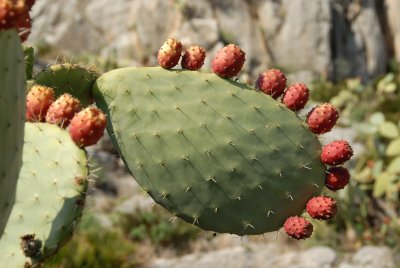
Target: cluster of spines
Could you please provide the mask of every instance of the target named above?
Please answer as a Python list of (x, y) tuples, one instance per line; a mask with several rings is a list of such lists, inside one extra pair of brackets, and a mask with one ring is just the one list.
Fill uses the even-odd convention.
[(84, 147), (96, 144), (97, 142), (102, 136), (106, 126), (106, 116), (102, 111), (94, 107), (88, 107), (83, 109), (78, 99), (74, 98), (70, 94), (66, 93), (55, 100), (54, 91), (51, 87), (47, 87), (38, 85), (34, 85), (27, 94), (26, 105), (26, 120), (29, 122), (45, 122), (58, 125), (63, 128), (68, 128), (72, 140), (80, 147)]

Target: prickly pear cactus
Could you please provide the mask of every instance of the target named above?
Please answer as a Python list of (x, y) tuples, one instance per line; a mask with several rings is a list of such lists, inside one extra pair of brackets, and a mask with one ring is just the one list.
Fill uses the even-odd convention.
[(14, 203), (17, 181), (21, 165), (24, 129), (25, 103), (25, 76), (24, 55), (21, 46), (19, 36), (15, 30), (10, 30), (6, 31), (0, 31), (0, 238)]
[(242, 235), (263, 233), (278, 230), (290, 216), (302, 214), (309, 199), (320, 194), (324, 186), (326, 168), (320, 161), (321, 147), (317, 138), (294, 112), (272, 98), (243, 84), (221, 78), (211, 73), (177, 70), (154, 68), (125, 68), (112, 71), (101, 76), (94, 85), (93, 94), (98, 106), (107, 112), (109, 133), (133, 176), (153, 199), (177, 216), (206, 230)]
[(98, 74), (92, 71), (80, 66), (66, 63), (52, 66), (48, 69), (38, 74), (35, 78), (35, 83), (39, 85), (48, 86), (52, 87), (55, 91), (56, 98), (65, 93), (68, 93), (80, 100), (81, 104), (84, 106), (86, 106), (93, 102), (90, 92), (93, 82), (98, 78)]
[(44, 123), (26, 123), (25, 142), (23, 153), (23, 165), (19, 179), (17, 193), (16, 202), (0, 244), (0, 267), (34, 267), (53, 254), (71, 237), (75, 226), (82, 213), (84, 203), (88, 172), (87, 167), (87, 159), (85, 151), (77, 147), (70, 137), (67, 131), (56, 126)]

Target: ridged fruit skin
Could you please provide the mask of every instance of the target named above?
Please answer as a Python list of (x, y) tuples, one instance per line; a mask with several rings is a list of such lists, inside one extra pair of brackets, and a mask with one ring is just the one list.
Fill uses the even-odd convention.
[(241, 48), (233, 44), (229, 44), (223, 48), (218, 51), (213, 60), (211, 65), (211, 69), (214, 73), (223, 78), (230, 78), (236, 76), (241, 70), (245, 61), (245, 52), (241, 50)]
[(342, 189), (348, 184), (350, 179), (350, 175), (347, 169), (343, 167), (339, 166), (340, 167), (332, 167), (327, 170), (327, 172), (325, 184), (327, 188), (333, 191), (336, 191)]
[(330, 197), (326, 196), (316, 196), (318, 197), (314, 197), (307, 202), (306, 208), (307, 212), (312, 218), (320, 220), (327, 220), (331, 219), (336, 215), (337, 211), (337, 205), (336, 200)]
[(107, 113), (107, 131), (128, 169), (144, 190), (157, 202), (177, 216), (206, 230), (222, 233), (232, 233), (240, 235), (260, 234), (279, 230), (288, 217), (302, 213), (309, 199), (320, 194), (325, 184), (326, 167), (320, 161), (321, 145), (317, 138), (297, 115), (283, 104), (245, 84), (222, 78), (213, 73), (184, 70), (166, 70), (159, 67), (121, 68), (104, 74), (94, 83), (93, 94), (97, 106)]
[(309, 90), (305, 84), (303, 83), (298, 83), (291, 85), (285, 92), (282, 98), (282, 103), (283, 103), (290, 109), (294, 111), (297, 111), (303, 109), (309, 99)]
[(181, 64), (182, 68), (190, 70), (197, 70), (201, 68), (203, 66), (206, 55), (206, 52), (204, 48), (197, 46), (190, 46), (185, 52), (182, 57)]
[(288, 236), (298, 240), (303, 239), (309, 238), (311, 235), (313, 231), (313, 227), (311, 223), (305, 219), (301, 217), (296, 216), (292, 216), (287, 219), (284, 224), (284, 229)]
[(321, 159), (322, 163), (332, 166), (340, 165), (349, 160), (353, 155), (353, 151), (350, 145), (347, 141), (343, 140), (338, 140), (330, 143), (326, 145), (322, 148)]
[(287, 84), (287, 80), (286, 77), (283, 72), (277, 69), (272, 69), (264, 72), (260, 74), (256, 82), (256, 88), (257, 88), (266, 94), (269, 95), (275, 99), (282, 95), (285, 89)]
[(79, 100), (73, 97), (69, 93), (65, 93), (52, 103), (47, 112), (46, 117), (46, 123), (56, 124), (65, 129), (69, 124), (74, 115), (79, 112), (82, 108)]
[(307, 117), (307, 123), (311, 131), (316, 134), (322, 134), (330, 131), (335, 125), (339, 117), (339, 114), (335, 107), (329, 103), (324, 103), (326, 104), (319, 105), (313, 108), (309, 113)]
[(182, 51), (182, 46), (181, 42), (175, 39), (169, 37), (161, 47), (158, 52), (158, 62), (161, 67), (166, 69), (170, 69), (176, 66), (178, 63), (181, 57)]
[[(12, 30), (0, 31), (0, 238), (6, 224), (14, 204), (18, 178), (22, 162), (22, 150), (24, 143), (24, 129), (26, 101), (26, 81), (24, 56), (19, 37), (17, 31), (13, 29)], [(11, 266), (2, 266), (6, 268)]]
[(106, 116), (100, 109), (89, 107), (77, 113), (72, 119), (69, 128), (69, 132), (73, 141), (80, 147), (84, 147), (96, 144), (98, 140), (102, 137), (106, 126)]
[(49, 108), (54, 101), (54, 91), (52, 88), (38, 85), (34, 85), (30, 90), (27, 95), (26, 100), (26, 121), (31, 122), (44, 122), (46, 117), (47, 112)]
[[(41, 267), (42, 262), (56, 253), (71, 237), (78, 223), (83, 211), (88, 179), (88, 159), (85, 151), (77, 146), (71, 139), (67, 131), (55, 125), (46, 123), (34, 123), (26, 122), (25, 127), (25, 144), (23, 148), (23, 164), (19, 174), (15, 205), (12, 211), (3, 236), (0, 242), (0, 267), (4, 268)], [(34, 239), (27, 240), (33, 235)], [(33, 256), (30, 259), (27, 255)]]

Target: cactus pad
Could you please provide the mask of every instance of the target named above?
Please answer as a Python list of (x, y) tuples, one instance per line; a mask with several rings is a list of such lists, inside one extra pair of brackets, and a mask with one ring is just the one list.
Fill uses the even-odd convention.
[(84, 107), (92, 103), (92, 98), (90, 92), (91, 87), (94, 82), (97, 78), (98, 74), (92, 71), (77, 65), (67, 64), (61, 64), (52, 66), (48, 69), (38, 74), (35, 79), (37, 84), (54, 88), (56, 94), (56, 98), (65, 93), (69, 93), (74, 97), (80, 100), (81, 103)]
[[(16, 202), (3, 236), (0, 242), (0, 267), (24, 267), (24, 263), (33, 264), (39, 263), (44, 259), (55, 253), (59, 248), (71, 235), (83, 209), (86, 186), (87, 168), (87, 160), (85, 151), (78, 148), (71, 139), (67, 131), (62, 129), (57, 126), (44, 123), (26, 123), (25, 144), (23, 151), (23, 164), (18, 182)], [(21, 248), (25, 249), (25, 256)]]
[(22, 161), (22, 152), (24, 132), (25, 100), (25, 74), (24, 57), (18, 34), (14, 29), (7, 31), (0, 31), (0, 128), (0, 238), (2, 234), (14, 203), (17, 181)]
[(108, 131), (133, 176), (152, 198), (175, 215), (206, 230), (243, 235), (275, 231), (282, 227), (288, 217), (301, 214), (310, 198), (320, 194), (324, 185), (325, 167), (320, 160), (321, 147), (317, 138), (295, 113), (270, 97), (243, 84), (221, 78), (214, 74), (182, 70), (166, 70), (154, 67), (146, 68), (125, 68), (112, 71), (101, 76), (94, 85), (93, 94), (98, 106), (108, 114)]

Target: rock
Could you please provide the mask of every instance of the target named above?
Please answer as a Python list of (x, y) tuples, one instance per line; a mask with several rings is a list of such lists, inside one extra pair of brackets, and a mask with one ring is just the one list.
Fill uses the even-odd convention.
[(208, 51), (210, 49), (218, 42), (219, 38), (219, 34), (217, 21), (211, 18), (209, 19), (201, 19), (195, 18), (191, 20), (184, 22), (178, 31), (177, 36), (186, 47), (193, 45), (198, 45), (204, 48)]
[(166, 259), (161, 259), (157, 260), (152, 264), (148, 267), (155, 268), (185, 268), (189, 267), (193, 268), (216, 267), (220, 267), (239, 268), (246, 267), (246, 250), (242, 247), (237, 247), (211, 252), (203, 255), (199, 254), (190, 254), (178, 259), (174, 259), (170, 260)]
[(138, 38), (138, 42), (136, 45), (136, 49), (140, 49), (142, 52), (142, 57), (141, 62), (145, 62), (147, 64), (154, 64), (157, 62), (156, 57), (158, 50), (160, 47), (168, 37), (173, 37), (172, 35), (180, 24), (181, 18), (181, 14), (172, 0), (138, 0), (133, 2), (137, 2), (138, 6), (132, 16), (134, 16), (136, 21), (135, 25)]
[(395, 56), (398, 62), (399, 61), (400, 63), (400, 16), (399, 18), (400, 10), (400, 1), (396, 0), (386, 0), (387, 11), (388, 15), (388, 22), (393, 40), (393, 44)]
[(311, 1), (305, 0), (284, 0), (280, 1), (268, 0), (263, 0), (258, 9), (258, 17), (264, 33), (264, 39), (268, 47), (268, 51), (272, 60), (272, 64), (281, 66), (292, 70), (301, 70), (306, 69), (327, 75), (331, 69), (330, 29), (331, 25), (330, 1), (322, 0)]
[(365, 246), (356, 252), (352, 259), (353, 264), (357, 265), (357, 267), (368, 268), (374, 268), (378, 267), (383, 268), (395, 268), (394, 260), (393, 255), (390, 249), (386, 247), (370, 246)]
[(246, 1), (238, 0), (225, 1), (211, 0), (213, 5), (220, 29), (220, 33), (222, 40), (225, 44), (234, 43), (240, 46), (246, 53), (246, 61), (243, 69), (250, 71), (255, 69), (259, 72), (267, 66), (270, 60), (263, 37), (261, 33), (261, 29), (258, 25), (257, 21), (251, 18), (255, 15), (250, 6)]
[(383, 35), (377, 14), (374, 0), (364, 0), (360, 1), (346, 2), (336, 0), (332, 1), (333, 41), (333, 55), (335, 55), (334, 62), (335, 67), (333, 76), (338, 80), (348, 77), (360, 77), (364, 82), (384, 72), (387, 65), (387, 54)]
[(301, 254), (301, 262), (304, 267), (313, 268), (331, 268), (335, 262), (337, 258), (337, 256), (334, 250), (328, 247), (320, 246), (316, 247), (314, 247), (306, 251)]

